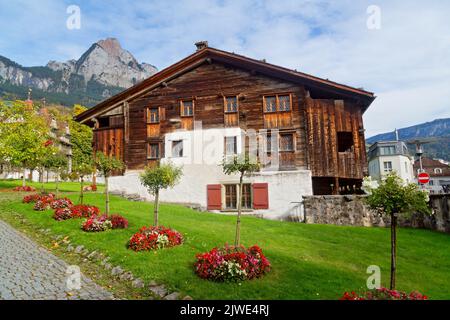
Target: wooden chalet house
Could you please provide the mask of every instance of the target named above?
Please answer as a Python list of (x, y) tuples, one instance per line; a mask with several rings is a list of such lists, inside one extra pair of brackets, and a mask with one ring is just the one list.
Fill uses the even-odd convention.
[(303, 195), (350, 193), (357, 189), (367, 171), (366, 153), (362, 115), (375, 98), (373, 93), (239, 55), (208, 47), (207, 42), (198, 42), (196, 52), (134, 86), (102, 102), (76, 117), (77, 121), (94, 127), (94, 149), (118, 157), (126, 163), (126, 169), (122, 175), (111, 179), (111, 189), (150, 197), (139, 182), (139, 174), (145, 166), (167, 161), (183, 166), (183, 179), (174, 189), (162, 191), (162, 201), (197, 204), (212, 211), (231, 212), (236, 210), (238, 193), (238, 177), (224, 175), (220, 164), (225, 156), (257, 149), (256, 155), (264, 161), (260, 172), (247, 177), (243, 192), (242, 206), (250, 213), (276, 219), (284, 219), (296, 214)]

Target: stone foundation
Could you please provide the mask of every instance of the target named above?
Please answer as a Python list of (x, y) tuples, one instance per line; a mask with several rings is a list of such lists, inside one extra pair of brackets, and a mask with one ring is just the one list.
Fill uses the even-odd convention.
[[(390, 225), (390, 217), (381, 216), (374, 211), (370, 210), (364, 202), (365, 196), (356, 195), (334, 196), (304, 196), (304, 223), (327, 224), (357, 226), (374, 226), (385, 227)], [(449, 215), (450, 199), (450, 195), (430, 195), (430, 204), (433, 209), (433, 214), (430, 216), (415, 213), (409, 216), (405, 215), (399, 217), (399, 225), (405, 227), (423, 228), (445, 232), (450, 232), (450, 219)]]

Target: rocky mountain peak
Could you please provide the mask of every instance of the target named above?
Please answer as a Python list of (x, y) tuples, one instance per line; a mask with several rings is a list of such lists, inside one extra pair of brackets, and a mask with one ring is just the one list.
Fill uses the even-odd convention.
[(99, 40), (96, 44), (105, 50), (109, 55), (119, 57), (123, 50), (119, 42), (116, 38), (107, 38), (103, 40)]

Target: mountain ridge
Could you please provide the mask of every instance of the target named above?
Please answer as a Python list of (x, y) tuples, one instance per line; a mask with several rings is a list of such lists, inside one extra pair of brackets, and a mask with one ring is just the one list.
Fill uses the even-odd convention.
[[(449, 161), (450, 161), (450, 118), (441, 118), (407, 127), (398, 129), (399, 140), (407, 141), (411, 141), (415, 139), (424, 139), (428, 141), (424, 146), (424, 155), (431, 158), (443, 159)], [(378, 141), (389, 141), (396, 140), (395, 131), (375, 135), (366, 139), (366, 143), (372, 144)], [(407, 143), (409, 149), (411, 154), (414, 154), (415, 147), (413, 143)]]
[(0, 95), (11, 97), (23, 100), (28, 92), (28, 88), (32, 88), (34, 99), (45, 99), (49, 102), (70, 105), (80, 103), (91, 106), (149, 77), (157, 72), (157, 67), (144, 62), (139, 63), (133, 55), (122, 47), (116, 38), (107, 38), (93, 43), (77, 60), (73, 59), (63, 62), (51, 60), (45, 66), (25, 67), (10, 59), (0, 55)]

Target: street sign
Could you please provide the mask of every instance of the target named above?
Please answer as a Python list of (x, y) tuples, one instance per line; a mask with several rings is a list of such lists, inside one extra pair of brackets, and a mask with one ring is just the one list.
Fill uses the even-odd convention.
[(424, 172), (423, 172), (418, 175), (418, 180), (420, 184), (425, 184), (429, 183), (430, 179), (430, 177), (428, 173)]

